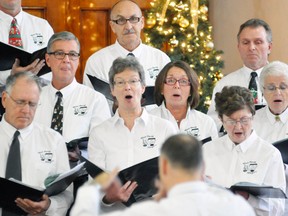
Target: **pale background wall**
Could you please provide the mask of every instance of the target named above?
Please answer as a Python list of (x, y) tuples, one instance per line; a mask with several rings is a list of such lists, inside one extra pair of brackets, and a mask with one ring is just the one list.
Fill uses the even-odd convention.
[(238, 53), (236, 36), (240, 25), (250, 18), (259, 18), (265, 20), (271, 27), (273, 35), (273, 45), (271, 54), (268, 61), (279, 60), (288, 63), (288, 0), (209, 0), (209, 19), (213, 27), (213, 33), (215, 48), (220, 49), (224, 51), (223, 58), (225, 62), (225, 67), (222, 72), (226, 74), (231, 72), (242, 66), (242, 62)]

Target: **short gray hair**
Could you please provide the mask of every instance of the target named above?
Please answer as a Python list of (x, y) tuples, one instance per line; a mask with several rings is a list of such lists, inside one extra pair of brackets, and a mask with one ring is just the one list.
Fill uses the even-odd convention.
[(23, 78), (29, 83), (35, 83), (37, 86), (39, 90), (40, 93), (41, 91), (41, 83), (39, 77), (34, 74), (30, 72), (20, 72), (9, 76), (8, 77), (6, 81), (5, 91), (9, 94), (11, 94), (11, 92), (17, 80)]
[(63, 32), (59, 32), (52, 35), (48, 42), (47, 47), (47, 53), (49, 53), (53, 51), (52, 49), (51, 51), (52, 47), (52, 46), (55, 41), (60, 41), (58, 40), (64, 41), (68, 41), (72, 40), (76, 41), (78, 47), (78, 51), (80, 51), (80, 43), (78, 39), (73, 33), (66, 31), (61, 31)]
[(142, 66), (137, 60), (135, 57), (131, 56), (128, 56), (124, 58), (120, 57), (114, 60), (112, 65), (109, 71), (109, 79), (110, 87), (113, 88), (114, 86), (114, 79), (115, 75), (120, 73), (127, 69), (132, 69), (130, 70), (134, 71), (139, 74), (139, 77), (141, 81), (142, 86), (145, 86), (145, 75), (144, 70)]
[(287, 78), (288, 80), (288, 66), (287, 64), (280, 61), (274, 61), (268, 64), (263, 68), (259, 79), (261, 89), (262, 93), (264, 89), (263, 89), (265, 81), (268, 76), (283, 76)]

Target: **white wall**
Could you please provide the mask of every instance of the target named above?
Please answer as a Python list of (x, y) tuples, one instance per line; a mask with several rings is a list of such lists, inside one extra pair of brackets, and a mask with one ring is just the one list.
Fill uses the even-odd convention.
[(225, 67), (222, 72), (226, 74), (231, 72), (242, 66), (242, 62), (238, 53), (236, 36), (238, 32), (240, 25), (250, 18), (259, 18), (264, 20), (271, 26), (273, 37), (273, 45), (271, 54), (268, 61), (279, 60), (288, 63), (288, 0), (209, 0), (209, 19), (213, 27), (213, 33), (215, 48), (224, 50), (223, 59), (225, 63)]

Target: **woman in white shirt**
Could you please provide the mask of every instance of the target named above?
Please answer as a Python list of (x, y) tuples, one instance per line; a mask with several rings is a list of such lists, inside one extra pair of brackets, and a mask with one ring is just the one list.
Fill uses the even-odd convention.
[(186, 63), (182, 61), (175, 61), (167, 64), (160, 72), (157, 77), (155, 84), (155, 92), (154, 92), (156, 103), (159, 107), (154, 108), (150, 113), (168, 120), (173, 123), (173, 124), (178, 131), (194, 136), (201, 140), (218, 137), (217, 129), (215, 124), (211, 117), (199, 111), (195, 110), (199, 102), (199, 91), (198, 93), (199, 84), (198, 77), (194, 70)]
[[(255, 113), (253, 97), (249, 89), (238, 86), (225, 86), (221, 92), (216, 93), (215, 101), (216, 105), (216, 110), (225, 130), (227, 134), (204, 145), (203, 151), (206, 168), (205, 174), (211, 178), (211, 180), (218, 184), (228, 188), (232, 185), (239, 182), (248, 182), (260, 185), (267, 185), (282, 189), (284, 192), (286, 186), (283, 162), (279, 151), (274, 146), (260, 138), (252, 128), (253, 117)], [(284, 199), (267, 199), (257, 197), (242, 191), (239, 194), (246, 198), (254, 209), (257, 215), (283, 215), (284, 207)]]

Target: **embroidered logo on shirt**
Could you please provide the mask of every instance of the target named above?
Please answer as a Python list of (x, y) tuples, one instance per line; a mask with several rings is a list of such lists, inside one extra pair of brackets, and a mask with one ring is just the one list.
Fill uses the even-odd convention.
[(159, 73), (159, 68), (157, 67), (153, 67), (148, 69), (149, 75), (150, 78), (154, 80), (156, 80), (157, 77)]
[(44, 45), (43, 44), (43, 35), (40, 33), (36, 33), (31, 35), (33, 39), (34, 43), (40, 46)]
[(195, 126), (196, 127), (192, 127), (185, 129), (185, 132), (189, 135), (196, 137), (199, 137), (200, 136), (199, 129), (199, 128)]
[(88, 108), (86, 105), (80, 105), (72, 107), (74, 108), (74, 115), (81, 116), (82, 116), (86, 115)]
[(53, 153), (50, 151), (41, 151), (43, 152), (38, 152), (40, 156), (41, 161), (46, 162), (44, 163), (49, 163), (53, 162)]
[(251, 161), (247, 162), (244, 162), (243, 165), (243, 172), (246, 172), (248, 174), (252, 174), (256, 173), (256, 168), (257, 170), (258, 165), (256, 161)]
[(153, 136), (148, 136), (150, 135), (143, 137), (141, 137), (141, 138), (143, 142), (143, 147), (150, 148), (152, 148), (156, 146), (156, 138)]

